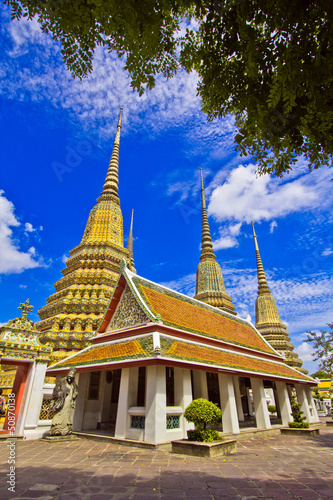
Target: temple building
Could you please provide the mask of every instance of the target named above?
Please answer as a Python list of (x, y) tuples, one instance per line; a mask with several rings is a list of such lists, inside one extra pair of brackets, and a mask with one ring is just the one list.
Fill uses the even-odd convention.
[(224, 433), (239, 433), (243, 425), (247, 423), (260, 429), (270, 429), (273, 424), (266, 401), (265, 388), (269, 388), (273, 391), (278, 414), (275, 423), (286, 426), (291, 419), (289, 392), (294, 388), (308, 422), (318, 421), (310, 387), (316, 384), (312, 378), (287, 365), (282, 358), (250, 323), (220, 309), (147, 280), (131, 272), (123, 260), (117, 285), (93, 341), (93, 345), (48, 368), (47, 373), (52, 376), (66, 374), (71, 367), (77, 367), (79, 394), (74, 415), (73, 427), (76, 432), (104, 432), (121, 439), (128, 439), (158, 444), (186, 437), (186, 432), (190, 427), (182, 415), (192, 399), (202, 397), (217, 403), (222, 411), (222, 420), (218, 429)]
[[(0, 327), (0, 357), (1, 369), (0, 378), (9, 411), (6, 416), (0, 418), (0, 433), (21, 436), (30, 439), (40, 438), (47, 429), (48, 422), (40, 422), (40, 410), (44, 394), (52, 394), (53, 385), (47, 384), (45, 377), (47, 364), (58, 361), (57, 357), (52, 357), (52, 348), (41, 344), (39, 338), (39, 333), (33, 321), (28, 318), (28, 314), (33, 308), (28, 299), (18, 307), (22, 310), (22, 316), (11, 320), (6, 324)], [(10, 378), (9, 387), (6, 387), (6, 378)], [(12, 394), (14, 399), (10, 399)]]
[[(221, 270), (214, 253), (208, 221), (201, 172), (202, 214), (202, 244), (200, 262), (198, 267), (196, 296), (192, 298), (141, 277), (128, 268), (124, 259), (121, 263), (117, 284), (90, 346), (49, 367), (47, 373), (52, 376), (65, 375), (71, 367), (76, 367), (79, 391), (73, 422), (74, 431), (81, 433), (104, 433), (117, 438), (159, 444), (186, 437), (186, 432), (191, 426), (184, 419), (184, 411), (193, 399), (202, 397), (218, 404), (222, 411), (222, 419), (217, 429), (225, 434), (239, 434), (244, 426), (268, 430), (274, 425), (287, 425), (291, 418), (290, 392), (294, 390), (308, 423), (319, 421), (310, 387), (317, 384), (313, 379), (295, 368), (286, 364), (285, 359), (251, 323), (236, 316), (231, 298), (227, 295)], [(266, 390), (270, 390), (276, 406), (276, 416), (270, 416), (267, 403)]]
[[(66, 268), (62, 271), (63, 277), (55, 283), (56, 292), (47, 299), (47, 304), (39, 310), (41, 321), (35, 325), (41, 333), (41, 340), (56, 351), (68, 352), (72, 350), (78, 350), (88, 345), (88, 339), (93, 336), (108, 304), (118, 278), (120, 262), (124, 258), (130, 269), (134, 269), (132, 237), (131, 231), (128, 241), (128, 250), (123, 245), (123, 220), (118, 192), (119, 149), (122, 112), (121, 108), (113, 150), (102, 192), (98, 199), (95, 207), (91, 210), (81, 243), (70, 251), (70, 256), (66, 262)], [(132, 231), (133, 218), (130, 226)]]
[[(80, 244), (72, 250), (61, 279), (54, 284), (56, 292), (47, 299), (47, 304), (39, 310), (41, 321), (35, 325), (27, 317), (29, 303), (22, 304), (25, 313), (0, 329), (1, 363), (17, 368), (13, 391), (20, 396), (17, 415), (20, 433), (30, 439), (42, 436), (50, 426), (50, 399), (53, 386), (44, 378), (65, 375), (71, 367), (76, 367), (79, 392), (74, 413), (73, 430), (79, 432), (104, 432), (117, 438), (158, 444), (186, 437), (186, 431), (191, 427), (184, 419), (184, 411), (192, 400), (201, 397), (217, 403), (222, 411), (222, 419), (217, 429), (225, 434), (238, 434), (244, 426), (269, 429), (275, 425), (287, 425), (291, 417), (290, 392), (294, 390), (308, 423), (319, 421), (311, 392), (316, 383), (301, 367), (302, 363), (294, 352), (285, 325), (281, 322), (275, 301), (269, 291), (254, 231), (259, 285), (256, 307), (256, 326), (237, 316), (231, 297), (227, 294), (221, 268), (216, 259), (208, 221), (202, 174), (201, 170), (202, 226), (201, 256), (197, 270), (196, 295), (192, 298), (153, 282), (136, 274), (133, 252), (133, 210), (127, 248), (123, 245), (123, 220), (118, 193), (119, 150), (122, 112), (121, 108), (113, 150), (102, 192), (91, 212)], [(269, 415), (265, 390), (270, 391), (276, 407), (276, 416)], [(8, 432), (8, 419), (4, 424), (4, 432)]]
[(287, 364), (308, 375), (308, 371), (302, 367), (302, 362), (298, 355), (294, 350), (294, 347), (290, 340), (289, 334), (285, 325), (281, 320), (275, 300), (270, 291), (266, 278), (260, 254), (256, 235), (253, 222), (252, 223), (253, 232), (255, 247), (257, 264), (258, 286), (258, 296), (256, 300), (256, 327), (263, 337), (269, 342), (272, 347), (284, 357)]
[(205, 198), (202, 171), (200, 168), (201, 184), (202, 212), (202, 238), (200, 262), (197, 269), (196, 280), (196, 299), (221, 309), (232, 314), (236, 314), (235, 310), (231, 297), (227, 294), (224, 282), (221, 268), (217, 261), (214, 253), (210, 230), (208, 221)]

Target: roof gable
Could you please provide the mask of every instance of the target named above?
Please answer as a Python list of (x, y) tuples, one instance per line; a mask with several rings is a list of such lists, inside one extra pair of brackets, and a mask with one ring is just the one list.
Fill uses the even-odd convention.
[(120, 329), (127, 328), (147, 323), (149, 319), (146, 313), (138, 301), (130, 287), (127, 284), (122, 294), (120, 301), (105, 331), (106, 332), (115, 331)]

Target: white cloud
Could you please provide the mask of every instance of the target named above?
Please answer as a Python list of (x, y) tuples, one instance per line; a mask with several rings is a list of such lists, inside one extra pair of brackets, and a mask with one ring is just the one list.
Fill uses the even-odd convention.
[[(11, 47), (4, 58), (0, 72), (0, 94), (4, 99), (11, 100), (42, 102), (51, 105), (49, 110), (62, 108), (69, 114), (73, 122), (80, 122), (81, 127), (92, 141), (94, 136), (99, 140), (112, 138), (120, 106), (124, 106), (122, 135), (145, 132), (148, 137), (157, 136), (169, 129), (176, 131), (182, 126), (183, 140), (187, 140), (192, 146), (183, 152), (188, 156), (198, 155), (218, 159), (234, 151), (234, 119), (229, 117), (208, 123), (206, 115), (201, 111), (201, 104), (197, 92), (198, 77), (195, 72), (190, 73), (180, 70), (175, 77), (168, 80), (159, 75), (156, 79), (156, 87), (142, 96), (132, 90), (128, 73), (124, 68), (126, 61), (114, 54), (109, 54), (106, 48), (97, 46), (93, 63), (93, 72), (84, 80), (73, 79), (63, 62), (60, 51), (60, 44), (54, 42), (50, 36), (42, 33), (36, 20), (10, 21), (7, 7), (3, 7), (3, 31), (10, 40), (7, 46)], [(183, 125), (188, 127), (184, 133)]]
[(32, 258), (36, 255), (36, 251), (34, 247), (32, 247), (26, 252), (21, 251), (13, 239), (13, 231), (9, 228), (20, 226), (20, 222), (16, 218), (14, 214), (14, 207), (13, 203), (6, 199), (3, 191), (0, 191), (0, 269), (0, 273), (10, 274), (11, 273), (20, 273), (26, 269), (38, 267), (40, 263)]
[(303, 362), (312, 361), (313, 361), (313, 357), (312, 355), (314, 352), (313, 348), (308, 344), (308, 343), (304, 342), (296, 348), (295, 351), (299, 356)]
[(270, 225), (270, 233), (273, 233), (275, 228), (278, 226), (276, 221), (272, 221), (272, 223)]
[(219, 232), (221, 236), (216, 240), (213, 243), (214, 250), (225, 249), (234, 247), (238, 246), (238, 242), (236, 238), (240, 233), (240, 228), (241, 230), (242, 223), (235, 224), (231, 224), (220, 228)]
[(35, 227), (34, 229), (31, 223), (27, 222), (26, 224), (25, 222), (25, 233), (33, 232), (36, 231)]
[(192, 297), (195, 295), (196, 287), (196, 274), (194, 273), (182, 277), (178, 279), (166, 282), (159, 283), (162, 285), (168, 288), (170, 288), (174, 290)]
[(327, 248), (323, 250), (321, 254), (322, 256), (326, 257), (332, 254), (333, 254), (333, 250), (331, 248)]
[(27, 237), (28, 235), (28, 233), (32, 233), (36, 232), (43, 231), (43, 226), (41, 226), (38, 228), (34, 228), (32, 224), (28, 222), (26, 222), (24, 232)]
[(70, 256), (65, 254), (61, 257), (61, 261), (65, 264), (67, 260), (69, 257)]
[(315, 209), (331, 202), (330, 192), (331, 186), (329, 182), (331, 175), (328, 169), (319, 169), (310, 175), (305, 175), (289, 182), (287, 177), (282, 180), (265, 175), (256, 177), (256, 166), (251, 164), (247, 166), (240, 165), (231, 171), (225, 183), (213, 190), (209, 205), (208, 212), (213, 215), (219, 220), (234, 220), (240, 222), (247, 222), (265, 220), (270, 220), (285, 216), (291, 213)]

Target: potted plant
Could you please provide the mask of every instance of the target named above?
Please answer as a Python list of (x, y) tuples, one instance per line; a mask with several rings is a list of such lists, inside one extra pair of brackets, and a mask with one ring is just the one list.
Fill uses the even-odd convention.
[(236, 440), (222, 440), (219, 431), (207, 429), (207, 424), (215, 424), (220, 420), (222, 413), (217, 405), (203, 398), (193, 400), (184, 412), (184, 417), (187, 421), (195, 424), (195, 430), (191, 430), (187, 431), (188, 439), (172, 441), (172, 452), (202, 457), (209, 457), (221, 455), (227, 455), (235, 452), (237, 448), (237, 444)]
[(217, 405), (203, 398), (198, 398), (200, 399), (193, 400), (184, 412), (184, 417), (187, 421), (195, 424), (195, 430), (191, 430), (187, 431), (188, 439), (191, 441), (206, 442), (212, 442), (221, 439), (219, 433), (215, 430), (206, 429), (207, 424), (214, 424), (218, 422), (222, 415), (221, 411)]

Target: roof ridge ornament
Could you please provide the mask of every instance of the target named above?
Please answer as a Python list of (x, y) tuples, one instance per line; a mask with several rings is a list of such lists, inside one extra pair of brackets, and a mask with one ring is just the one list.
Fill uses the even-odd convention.
[(20, 303), (20, 305), (18, 308), (18, 309), (22, 309), (22, 318), (26, 318), (29, 312), (32, 312), (34, 306), (30, 305), (29, 298), (24, 303)]
[(131, 218), (130, 229), (127, 244), (127, 250), (129, 251), (130, 257), (130, 262), (131, 270), (136, 273), (134, 260), (133, 245), (133, 221), (134, 209), (132, 209), (132, 213)]

